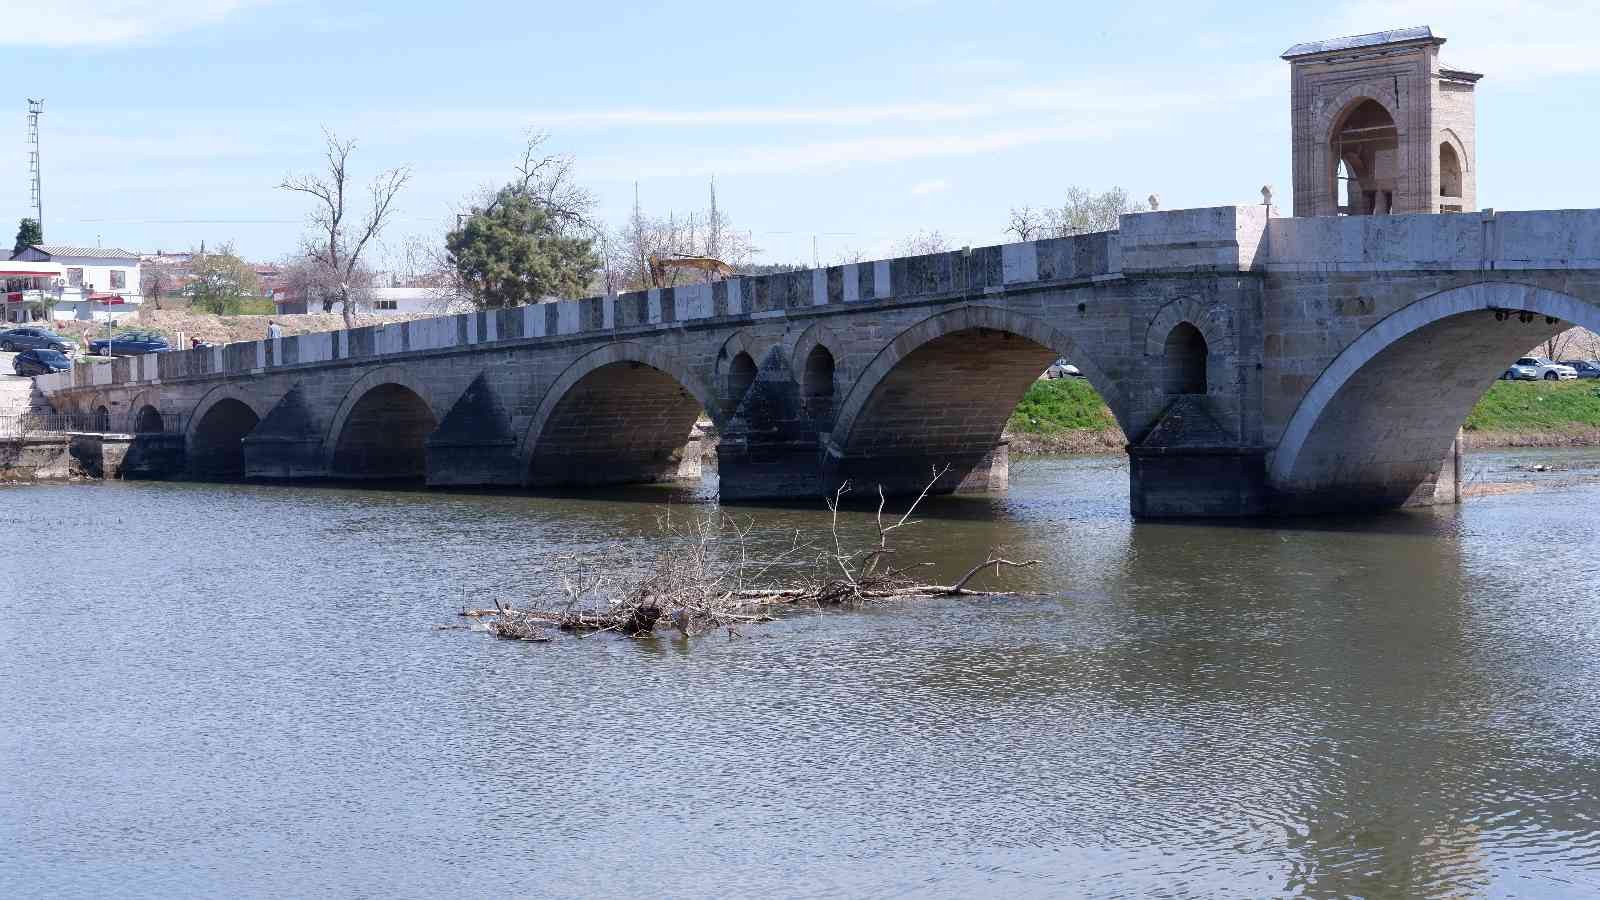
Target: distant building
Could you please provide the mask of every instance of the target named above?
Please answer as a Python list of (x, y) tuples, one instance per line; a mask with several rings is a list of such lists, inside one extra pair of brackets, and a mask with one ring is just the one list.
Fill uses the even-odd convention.
[[(390, 314), (422, 314), (426, 313), (443, 314), (449, 304), (444, 301), (438, 289), (426, 287), (375, 287), (368, 292), (369, 301), (358, 305), (363, 309), (379, 315)], [(320, 303), (310, 303), (302, 292), (286, 287), (280, 287), (271, 292), (277, 315), (304, 314), (310, 312), (321, 312)]]
[(54, 299), (53, 318), (60, 320), (102, 320), (135, 312), (140, 302), (141, 258), (136, 254), (116, 248), (90, 248), (59, 245), (33, 245), (15, 255), (8, 265), (15, 269), (21, 263), (40, 264), (40, 272), (47, 266), (58, 273), (48, 288)]

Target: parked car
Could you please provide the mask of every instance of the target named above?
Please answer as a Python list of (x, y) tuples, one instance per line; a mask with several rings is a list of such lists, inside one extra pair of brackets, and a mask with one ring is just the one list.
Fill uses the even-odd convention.
[[(1575, 369), (1570, 366), (1552, 361), (1545, 358), (1532, 356), (1519, 358), (1503, 377), (1512, 378), (1512, 380), (1572, 380), (1578, 377)], [(1512, 372), (1517, 373), (1513, 379)]]
[(72, 360), (61, 352), (53, 349), (33, 349), (20, 352), (13, 358), (13, 371), (20, 376), (33, 376), (68, 370), (72, 367)]
[(1056, 379), (1068, 377), (1081, 377), (1081, 373), (1077, 367), (1069, 363), (1061, 357), (1046, 370), (1045, 377), (1049, 379)]
[(1569, 361), (1565, 363), (1574, 369), (1579, 379), (1600, 379), (1600, 360), (1583, 360)]
[(166, 339), (158, 334), (147, 332), (127, 332), (108, 339), (93, 339), (89, 345), (89, 352), (101, 356), (125, 356), (138, 355), (155, 352), (165, 352), (171, 349)]
[(76, 343), (70, 339), (62, 337), (47, 329), (32, 327), (18, 327), (0, 333), (0, 352), (10, 352), (35, 349), (50, 349), (69, 355), (76, 351), (77, 347)]

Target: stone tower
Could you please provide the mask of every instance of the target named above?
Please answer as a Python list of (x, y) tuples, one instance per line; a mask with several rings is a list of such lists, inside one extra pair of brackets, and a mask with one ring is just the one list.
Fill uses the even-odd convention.
[(1294, 216), (1311, 216), (1474, 211), (1475, 207), (1475, 85), (1482, 75), (1447, 67), (1438, 56), (1444, 40), (1425, 26), (1294, 45), (1281, 56), (1291, 65)]

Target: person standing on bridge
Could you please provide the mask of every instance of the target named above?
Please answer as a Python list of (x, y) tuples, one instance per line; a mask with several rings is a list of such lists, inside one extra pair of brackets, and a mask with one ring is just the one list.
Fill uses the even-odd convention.
[(281, 326), (273, 320), (269, 320), (267, 331), (267, 338), (270, 340), (275, 340), (282, 337), (282, 333)]

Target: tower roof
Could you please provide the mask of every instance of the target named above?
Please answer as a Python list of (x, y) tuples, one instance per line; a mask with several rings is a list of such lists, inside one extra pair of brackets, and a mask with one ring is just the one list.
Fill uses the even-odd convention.
[(1374, 48), (1391, 45), (1414, 44), (1443, 44), (1446, 39), (1434, 36), (1429, 26), (1411, 27), (1359, 35), (1341, 37), (1297, 44), (1285, 51), (1281, 57), (1286, 60), (1327, 53)]

